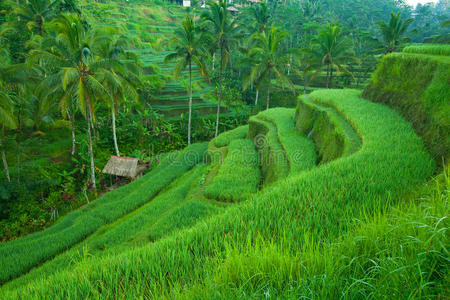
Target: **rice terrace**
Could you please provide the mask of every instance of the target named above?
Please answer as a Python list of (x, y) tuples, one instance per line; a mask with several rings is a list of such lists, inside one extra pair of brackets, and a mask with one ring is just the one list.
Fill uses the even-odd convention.
[(450, 299), (449, 193), (450, 189), (450, 2), (446, 0), (101, 0), (0, 0), (0, 149), (3, 167), (0, 172), (0, 299)]

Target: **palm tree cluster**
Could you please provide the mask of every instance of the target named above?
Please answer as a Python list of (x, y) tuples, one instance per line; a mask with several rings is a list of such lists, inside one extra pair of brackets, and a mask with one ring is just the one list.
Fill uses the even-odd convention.
[[(2, 24), (0, 30), (0, 118), (2, 133), (0, 137), (0, 146), (6, 177), (10, 180), (5, 152), (7, 132), (23, 126), (23, 112), (26, 103), (32, 107), (32, 122), (36, 132), (40, 132), (42, 123), (48, 116), (50, 110), (57, 106), (62, 117), (69, 119), (72, 139), (71, 155), (75, 155), (77, 148), (77, 117), (84, 117), (89, 152), (91, 184), (96, 188), (93, 139), (99, 107), (107, 107), (110, 113), (113, 146), (116, 156), (120, 155), (116, 126), (116, 115), (122, 106), (139, 100), (138, 90), (142, 87), (142, 72), (137, 57), (129, 51), (130, 43), (121, 29), (102, 26), (91, 26), (79, 16), (73, 0), (10, 0), (4, 3), (11, 9), (13, 18)], [(270, 107), (273, 84), (294, 91), (293, 76), (301, 74), (304, 80), (304, 91), (310, 81), (321, 74), (325, 74), (325, 87), (332, 88), (336, 73), (352, 75), (347, 65), (360, 62), (355, 56), (353, 41), (343, 27), (335, 24), (319, 25), (321, 5), (313, 1), (303, 1), (299, 10), (303, 18), (298, 19), (289, 5), (282, 6), (264, 2), (241, 8), (238, 15), (231, 15), (227, 1), (221, 0), (208, 3), (208, 7), (198, 17), (187, 15), (176, 31), (170, 43), (171, 53), (166, 56), (165, 61), (177, 60), (173, 75), (177, 79), (186, 68), (189, 73), (187, 144), (192, 143), (193, 85), (193, 68), (197, 68), (209, 82), (212, 78), (216, 87), (217, 109), (215, 124), (215, 137), (219, 132), (221, 109), (226, 91), (226, 77), (238, 72), (242, 91), (255, 91), (255, 106), (261, 91), (267, 93), (265, 107)], [(399, 14), (392, 14), (389, 23), (378, 23), (386, 53), (397, 50), (405, 40), (405, 36), (412, 21), (402, 19)], [(27, 32), (25, 48), (10, 54), (11, 48), (3, 38), (25, 28)], [(299, 29), (304, 36), (298, 35)]]
[[(116, 28), (100, 27), (89, 27), (77, 13), (57, 13), (54, 7), (62, 4), (71, 6), (69, 2), (32, 0), (10, 3), (19, 24), (25, 22), (31, 33), (28, 45), (31, 49), (24, 54), (25, 63), (10, 64), (7, 47), (2, 48), (2, 56), (6, 63), (0, 68), (0, 119), (3, 135), (6, 129), (16, 129), (20, 115), (14, 116), (13, 103), (17, 104), (23, 101), (36, 102), (38, 107), (35, 114), (35, 128), (38, 133), (42, 119), (52, 106), (56, 105), (63, 116), (70, 120), (72, 136), (72, 147), (71, 154), (75, 156), (76, 148), (75, 120), (78, 112), (85, 118), (90, 162), (90, 184), (96, 191), (96, 185), (92, 130), (95, 126), (96, 118), (96, 110), (101, 104), (110, 107), (113, 139), (116, 155), (120, 155), (117, 140), (115, 118), (118, 107), (125, 101), (137, 101), (141, 70), (136, 56), (127, 51), (129, 47), (127, 39)], [(10, 180), (6, 158), (2, 147), (2, 156), (7, 178)], [(2, 33), (8, 28), (14, 28), (14, 24), (4, 23)]]

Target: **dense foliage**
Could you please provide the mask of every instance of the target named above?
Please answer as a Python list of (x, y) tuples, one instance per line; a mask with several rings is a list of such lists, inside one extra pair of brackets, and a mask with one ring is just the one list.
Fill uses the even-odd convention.
[[(447, 227), (449, 128), (449, 6), (445, 0), (412, 8), (402, 0), (361, 0), (215, 1), (192, 1), (188, 9), (180, 1), (144, 0), (0, 0), (0, 149), (3, 167), (0, 177), (0, 298), (115, 298), (120, 294), (132, 298), (193, 298), (203, 294), (208, 298), (413, 298), (446, 297), (448, 277)], [(101, 169), (113, 155), (138, 158), (146, 168), (137, 178), (104, 174)], [(436, 162), (444, 171), (436, 182), (423, 185), (435, 171)], [(424, 186), (420, 206), (413, 191), (419, 184)]]

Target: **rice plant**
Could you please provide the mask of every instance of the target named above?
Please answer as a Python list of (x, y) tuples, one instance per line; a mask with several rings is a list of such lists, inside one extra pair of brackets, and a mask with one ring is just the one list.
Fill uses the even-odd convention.
[(404, 48), (403, 51), (405, 53), (428, 54), (431, 55), (435, 55), (450, 56), (450, 45), (446, 44), (421, 44), (419, 45), (411, 45)]
[(300, 133), (295, 127), (294, 117), (295, 113), (295, 109), (279, 108), (273, 108), (260, 113), (258, 117), (272, 123), (277, 129), (279, 139), (287, 158), (289, 164), (290, 174), (298, 173), (302, 171), (307, 170), (315, 166), (317, 159), (316, 150), (313, 141)]
[(132, 184), (127, 185), (107, 194), (78, 210), (71, 213), (64, 217), (53, 226), (48, 229), (18, 240), (1, 244), (0, 249), (0, 283), (13, 278), (59, 253), (69, 248), (76, 243), (84, 239), (100, 227), (113, 221), (137, 208), (148, 201), (173, 180), (202, 160), (206, 150), (207, 143), (191, 145), (181, 152), (170, 163), (170, 158), (166, 158), (168, 161)]
[(252, 141), (248, 139), (239, 139), (235, 140), (231, 140), (228, 147), (228, 153), (217, 174), (214, 178), (212, 183), (206, 188), (205, 193), (206, 197), (223, 201), (238, 202), (244, 200), (257, 191), (260, 180), (260, 172), (258, 166), (258, 156)]
[[(177, 294), (185, 298), (200, 291), (209, 281), (223, 283), (215, 288), (219, 295), (224, 288), (250, 290), (277, 297), (276, 290), (298, 291), (294, 297), (309, 296), (308, 292), (323, 291), (321, 284), (330, 282), (330, 291), (349, 292), (358, 285), (365, 286), (364, 278), (353, 277), (353, 272), (335, 267), (349, 274), (333, 282), (333, 264), (322, 264), (327, 259), (315, 259), (317, 266), (308, 271), (312, 272), (322, 267), (329, 271), (328, 276), (307, 277), (303, 280), (295, 281), (284, 280), (303, 269), (301, 256), (293, 256), (299, 253), (319, 253), (326, 245), (334, 243), (339, 237), (358, 229), (358, 220), (373, 215), (388, 204), (395, 204), (406, 191), (423, 182), (434, 171), (434, 162), (425, 151), (421, 141), (415, 134), (410, 124), (403, 120), (397, 113), (385, 106), (369, 102), (359, 98), (359, 91), (347, 90), (314, 91), (311, 98), (323, 104), (333, 107), (344, 116), (364, 141), (360, 150), (350, 155), (279, 181), (257, 193), (249, 200), (228, 208), (225, 212), (198, 223), (189, 230), (184, 230), (150, 244), (106, 257), (88, 257), (71, 268), (11, 289), (1, 289), (0, 294), (3, 299), (38, 298), (42, 295), (51, 298), (113, 298), (119, 294), (132, 298), (173, 297)], [(246, 255), (262, 240), (270, 247), (261, 250), (261, 257), (268, 263), (260, 264), (261, 268), (274, 271), (271, 277), (257, 272), (245, 281), (231, 273), (226, 282), (218, 275), (229, 264), (232, 270), (260, 270), (249, 263), (253, 256)], [(370, 259), (354, 270), (378, 270), (370, 267)], [(297, 269), (289, 269), (290, 257), (294, 257)], [(384, 291), (388, 297), (393, 290), (386, 283)], [(347, 296), (362, 297), (369, 295), (351, 292)], [(231, 265), (227, 259), (237, 257)], [(399, 277), (398, 286), (404, 284)], [(341, 251), (337, 251), (336, 255), (346, 254)], [(424, 279), (419, 286), (426, 284)], [(231, 253), (243, 253), (238, 256)], [(274, 290), (271, 285), (278, 285)]]

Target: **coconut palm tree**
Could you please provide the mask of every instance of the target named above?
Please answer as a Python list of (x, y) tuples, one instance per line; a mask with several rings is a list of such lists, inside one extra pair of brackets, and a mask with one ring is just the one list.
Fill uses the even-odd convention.
[(192, 111), (192, 64), (194, 63), (200, 71), (203, 76), (207, 76), (204, 60), (206, 53), (204, 46), (206, 40), (204, 35), (199, 33), (198, 29), (195, 25), (193, 18), (191, 16), (187, 15), (179, 28), (175, 31), (175, 35), (170, 43), (174, 48), (174, 52), (168, 54), (165, 58), (166, 62), (177, 59), (179, 59), (175, 67), (174, 74), (175, 78), (177, 79), (180, 73), (188, 67), (189, 73), (189, 90), (188, 135), (188, 145), (191, 145), (191, 133)]
[(206, 29), (213, 38), (215, 47), (213, 48), (218, 50), (220, 54), (219, 63), (219, 88), (217, 108), (217, 112), (215, 134), (217, 137), (220, 118), (220, 107), (222, 95), (222, 82), (223, 74), (227, 67), (231, 62), (231, 48), (238, 43), (239, 33), (239, 29), (236, 22), (229, 13), (227, 9), (227, 3), (225, 0), (221, 0), (217, 3), (212, 1), (209, 5), (209, 10), (204, 12), (201, 16), (204, 28)]
[(17, 126), (13, 108), (13, 102), (11, 97), (6, 90), (0, 80), (0, 119), (1, 133), (0, 142), (1, 154), (6, 176), (6, 177), (9, 182), (11, 181), (9, 171), (8, 165), (6, 157), (6, 152), (4, 147), (5, 133), (5, 129), (15, 129)]
[(45, 80), (48, 87), (54, 82), (55, 86), (51, 92), (56, 93), (61, 93), (63, 99), (59, 105), (70, 107), (62, 110), (70, 110), (72, 99), (75, 99), (79, 109), (86, 119), (90, 160), (91, 182), (94, 189), (96, 191), (94, 156), (92, 144), (92, 138), (91, 129), (95, 121), (95, 106), (97, 101), (106, 99), (111, 96), (102, 82), (108, 69), (113, 62), (107, 59), (98, 56), (95, 52), (98, 45), (108, 37), (95, 30), (87, 30), (84, 26), (79, 16), (74, 14), (63, 14), (56, 18), (50, 23), (50, 27), (57, 35), (48, 41), (48, 51), (37, 50), (31, 53), (32, 57), (45, 60), (50, 65), (54, 65), (59, 66), (59, 71), (54, 75)]
[[(265, 1), (259, 3), (249, 7), (243, 12), (242, 17), (241, 25), (247, 29), (247, 34), (251, 35), (256, 32), (261, 33), (269, 28), (272, 20), (272, 17)], [(249, 38), (245, 48), (240, 51), (243, 52), (244, 56), (240, 61), (240, 65), (250, 69), (254, 64), (251, 58), (249, 58), (247, 54), (253, 45), (254, 40)], [(255, 102), (255, 107), (258, 103), (259, 91), (259, 82), (252, 82), (251, 85), (253, 90), (253, 85), (256, 85)]]
[(382, 38), (381, 42), (383, 46), (386, 55), (387, 54), (397, 50), (403, 44), (410, 41), (409, 37), (404, 37), (407, 33), (409, 26), (415, 21), (411, 18), (405, 19), (400, 16), (400, 13), (391, 13), (389, 23), (381, 22), (376, 22), (381, 32)]
[(104, 40), (97, 48), (97, 52), (98, 56), (108, 61), (108, 66), (104, 67), (102, 83), (109, 92), (105, 100), (111, 108), (112, 124), (113, 138), (116, 155), (120, 156), (117, 139), (116, 128), (116, 113), (120, 104), (124, 103), (125, 99), (137, 102), (139, 98), (137, 90), (142, 83), (139, 76), (141, 69), (139, 66), (137, 56), (127, 51), (129, 44), (128, 40), (125, 36), (119, 35), (113, 35), (112, 38)]
[(352, 76), (352, 75), (345, 66), (345, 64), (355, 59), (353, 53), (351, 41), (342, 35), (341, 28), (335, 25), (329, 25), (318, 32), (311, 42), (312, 46), (307, 52), (309, 56), (307, 60), (310, 60), (310, 65), (316, 67), (325, 67), (326, 71), (326, 88), (332, 88), (333, 73), (334, 69), (338, 72), (344, 72)]
[(267, 93), (266, 108), (270, 108), (270, 93), (271, 81), (274, 76), (283, 86), (289, 86), (293, 91), (294, 87), (293, 84), (284, 73), (284, 68), (289, 61), (289, 52), (282, 47), (283, 40), (288, 36), (287, 32), (281, 30), (274, 26), (272, 26), (268, 32), (256, 33), (251, 36), (255, 46), (249, 51), (249, 57), (254, 63), (249, 76), (244, 81), (244, 89), (252, 82), (256, 82), (259, 84), (266, 82), (267, 86)]
[(58, 1), (46, 0), (17, 0), (13, 1), (11, 0), (7, 2), (13, 9), (14, 14), (16, 15), (21, 22), (26, 22), (26, 26), (30, 31), (34, 31), (43, 37), (44, 31), (44, 23), (50, 20), (55, 14), (55, 7), (58, 3)]

